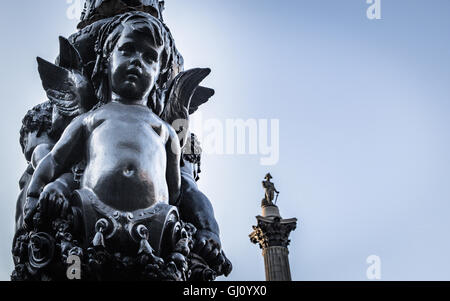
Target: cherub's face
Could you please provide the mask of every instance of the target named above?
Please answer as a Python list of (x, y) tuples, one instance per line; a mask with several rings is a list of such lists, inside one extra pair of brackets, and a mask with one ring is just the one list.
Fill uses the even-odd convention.
[(147, 99), (151, 91), (154, 87), (155, 83), (160, 71), (159, 59), (162, 51), (162, 47), (155, 46), (150, 39), (142, 33), (135, 31), (129, 26), (125, 26), (124, 30), (121, 35), (109, 59), (109, 74), (110, 84), (112, 91), (125, 101), (127, 100), (131, 101)]

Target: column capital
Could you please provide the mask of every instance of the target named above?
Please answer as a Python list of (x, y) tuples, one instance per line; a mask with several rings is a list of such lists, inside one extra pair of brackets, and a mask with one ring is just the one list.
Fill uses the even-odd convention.
[(269, 247), (276, 246), (286, 247), (287, 248), (290, 242), (289, 236), (292, 231), (296, 229), (297, 225), (297, 218), (286, 219), (282, 219), (277, 217), (273, 218), (269, 218), (261, 216), (257, 216), (257, 225), (253, 227), (253, 232), (249, 236), (252, 243), (259, 245), (261, 249), (265, 249)]

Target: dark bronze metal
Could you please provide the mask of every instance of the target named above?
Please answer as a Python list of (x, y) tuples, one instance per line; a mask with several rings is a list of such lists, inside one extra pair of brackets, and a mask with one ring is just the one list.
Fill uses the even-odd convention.
[(74, 255), (80, 257), (83, 280), (118, 280), (123, 279), (156, 280), (214, 280), (217, 276), (230, 274), (232, 266), (222, 250), (218, 227), (210, 201), (198, 188), (196, 183), (200, 169), (201, 149), (195, 137), (189, 130), (189, 116), (214, 95), (214, 90), (198, 85), (212, 71), (206, 67), (184, 71), (182, 58), (175, 46), (173, 38), (162, 17), (163, 2), (155, 0), (87, 0), (78, 32), (67, 39), (60, 37), (60, 55), (54, 64), (38, 57), (38, 70), (49, 101), (33, 108), (24, 119), (21, 134), (21, 145), (29, 165), (20, 182), (21, 192), (18, 201), (16, 219), (16, 233), (12, 249), (15, 265), (12, 280), (65, 280), (69, 256)]
[(262, 182), (263, 187), (265, 191), (265, 197), (262, 201), (262, 207), (267, 206), (274, 205), (274, 198), (276, 192), (277, 194), (277, 198), (278, 200), (278, 195), (280, 192), (276, 190), (274, 183), (271, 182), (272, 177), (270, 173), (268, 173), (265, 177), (265, 181)]

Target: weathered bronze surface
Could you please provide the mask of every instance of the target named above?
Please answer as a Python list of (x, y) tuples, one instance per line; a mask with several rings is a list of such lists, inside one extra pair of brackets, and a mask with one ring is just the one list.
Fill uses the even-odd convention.
[(213, 96), (214, 90), (198, 85), (211, 73), (208, 68), (200, 68), (184, 71), (182, 57), (175, 46), (174, 40), (162, 17), (163, 3), (156, 0), (94, 0), (86, 2), (78, 32), (67, 39), (60, 37), (60, 55), (54, 64), (38, 57), (39, 74), (49, 100), (29, 111), (23, 121), (20, 141), (25, 157), (29, 164), (20, 181), (21, 191), (17, 202), (16, 229), (12, 251), (15, 264), (12, 280), (66, 280), (71, 257), (76, 256), (81, 260), (82, 280), (138, 279), (143, 280), (214, 280), (217, 276), (230, 274), (232, 266), (222, 250), (219, 229), (210, 200), (198, 189), (196, 182), (200, 168), (201, 149), (195, 135), (189, 132), (189, 116)]

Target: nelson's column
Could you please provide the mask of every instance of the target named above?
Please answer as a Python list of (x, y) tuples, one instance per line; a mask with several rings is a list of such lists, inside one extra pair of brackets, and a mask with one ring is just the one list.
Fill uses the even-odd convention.
[[(266, 279), (268, 281), (291, 281), (291, 275), (288, 254), (288, 246), (290, 242), (289, 237), (291, 231), (295, 230), (297, 225), (297, 218), (283, 219), (280, 215), (279, 210), (276, 204), (279, 192), (275, 188), (274, 184), (270, 181), (272, 177), (269, 172), (265, 178), (267, 180), (262, 182), (265, 192), (265, 197), (262, 201), (261, 205), (262, 209), (262, 216), (257, 216), (257, 225), (253, 227), (254, 231), (249, 235), (252, 243), (259, 245), (262, 250), (264, 259)], [(278, 195), (273, 203), (275, 193)]]

